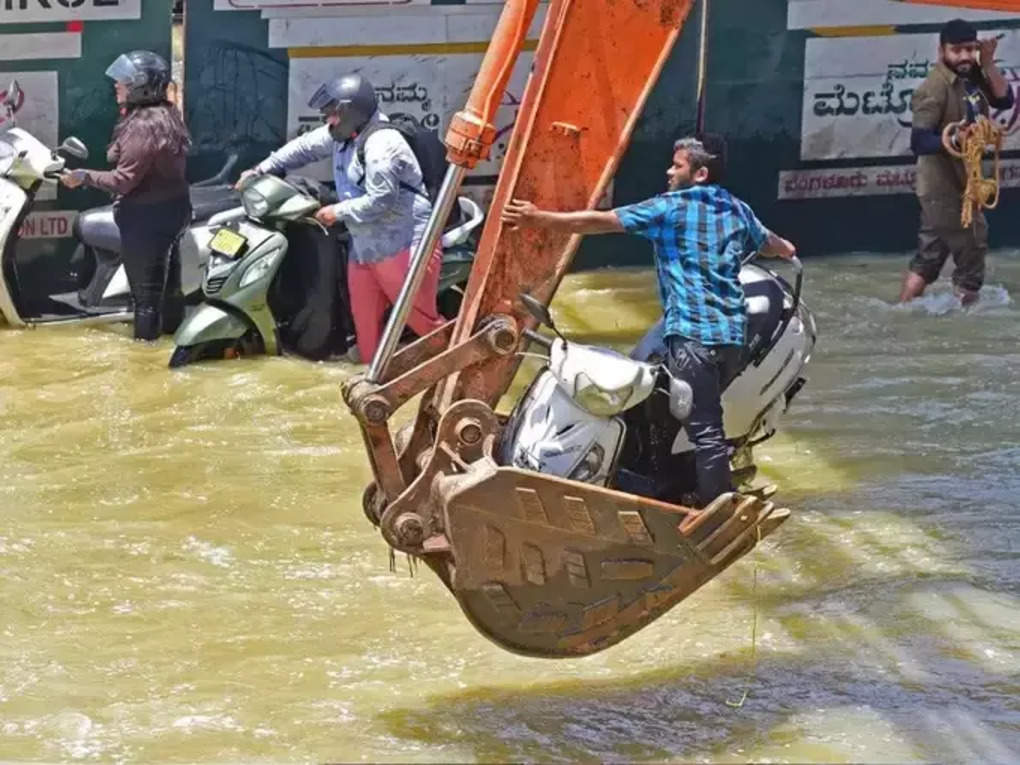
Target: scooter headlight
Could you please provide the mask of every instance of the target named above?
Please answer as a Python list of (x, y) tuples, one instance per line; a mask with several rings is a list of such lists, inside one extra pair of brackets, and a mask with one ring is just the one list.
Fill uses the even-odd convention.
[(241, 200), (245, 212), (249, 217), (256, 218), (260, 218), (269, 212), (270, 205), (267, 199), (258, 191), (254, 188), (248, 188), (242, 193)]
[(279, 247), (271, 251), (260, 257), (247, 267), (240, 280), (239, 288), (244, 288), (264, 277), (272, 270), (283, 251), (283, 247)]
[(569, 477), (572, 481), (587, 482), (598, 476), (602, 468), (606, 455), (604, 447), (600, 444), (596, 443), (591, 448), (580, 463), (572, 472)]
[(573, 397), (576, 402), (583, 408), (596, 416), (611, 417), (621, 413), (625, 408), (634, 390), (633, 386), (627, 386), (622, 389), (614, 391), (608, 391), (598, 386), (582, 373), (578, 377), (578, 387)]

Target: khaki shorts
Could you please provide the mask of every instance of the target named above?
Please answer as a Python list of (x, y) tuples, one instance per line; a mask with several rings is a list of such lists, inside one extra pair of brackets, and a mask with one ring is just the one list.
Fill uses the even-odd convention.
[(954, 263), (953, 284), (962, 289), (977, 292), (983, 284), (985, 275), (985, 259), (988, 247), (988, 233), (987, 222), (982, 211), (975, 212), (973, 225), (965, 230), (960, 224), (961, 202), (953, 199), (924, 197), (919, 199), (921, 204), (921, 226), (919, 234), (919, 248), (909, 267), (911, 271), (919, 275), (929, 284), (937, 280), (948, 257), (952, 255)]

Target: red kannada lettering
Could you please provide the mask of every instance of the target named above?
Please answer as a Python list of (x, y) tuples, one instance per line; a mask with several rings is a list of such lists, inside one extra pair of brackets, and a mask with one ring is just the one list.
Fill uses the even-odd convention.
[(862, 189), (868, 186), (868, 177), (862, 170), (851, 174), (835, 172), (826, 175), (808, 176), (790, 176), (785, 183), (785, 191), (789, 193), (799, 192), (808, 193), (825, 190), (850, 188), (855, 189)]
[(64, 216), (40, 214), (28, 217), (24, 220), (19, 231), (19, 238), (61, 238), (69, 236), (70, 232), (68, 219)]

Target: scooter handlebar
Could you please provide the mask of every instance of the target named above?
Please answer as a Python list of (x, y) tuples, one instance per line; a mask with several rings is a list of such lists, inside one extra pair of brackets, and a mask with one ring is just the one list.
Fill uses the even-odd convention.
[(533, 342), (548, 351), (552, 349), (553, 344), (553, 340), (531, 329), (525, 329), (522, 334), (530, 341)]

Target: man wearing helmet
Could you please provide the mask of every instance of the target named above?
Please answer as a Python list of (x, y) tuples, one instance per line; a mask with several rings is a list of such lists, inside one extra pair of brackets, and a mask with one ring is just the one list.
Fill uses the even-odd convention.
[[(348, 257), (347, 281), (360, 358), (366, 362), (372, 358), (380, 341), (385, 310), (395, 302), (407, 272), (412, 249), (423, 236), (432, 208), (418, 161), (406, 139), (396, 130), (377, 128), (389, 120), (379, 109), (376, 94), (370, 82), (359, 74), (349, 74), (323, 83), (308, 104), (322, 114), (326, 124), (293, 140), (241, 176), (240, 187), (250, 175), (268, 173), (281, 174), (323, 159), (332, 157), (338, 203), (321, 208), (315, 216), (324, 225), (344, 224), (352, 237)], [(441, 266), (441, 251), (436, 249), (408, 319), (409, 327), (420, 336), (442, 326), (435, 299)], [(367, 134), (360, 148), (358, 135)]]

